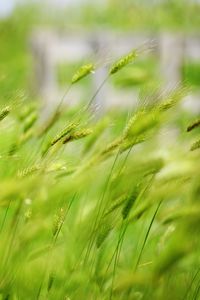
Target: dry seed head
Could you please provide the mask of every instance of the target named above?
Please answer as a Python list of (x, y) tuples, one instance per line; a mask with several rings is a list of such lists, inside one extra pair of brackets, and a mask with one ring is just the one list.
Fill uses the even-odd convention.
[(9, 106), (7, 106), (1, 110), (0, 113), (0, 121), (1, 121), (10, 113), (11, 109)]
[(114, 63), (111, 67), (110, 72), (109, 70), (109, 75), (112, 75), (116, 73), (126, 66), (127, 65), (133, 62), (138, 55), (137, 50), (134, 50), (132, 51), (128, 54), (124, 56)]
[(94, 72), (95, 70), (95, 66), (91, 63), (84, 65), (79, 68), (73, 76), (71, 82), (73, 84), (77, 82), (88, 75)]

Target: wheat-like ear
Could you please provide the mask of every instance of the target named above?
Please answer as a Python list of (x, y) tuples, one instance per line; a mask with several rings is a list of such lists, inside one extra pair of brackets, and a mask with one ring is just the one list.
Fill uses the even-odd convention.
[(86, 64), (80, 67), (73, 76), (71, 82), (73, 84), (74, 84), (83, 78), (92, 73), (95, 71), (95, 68), (94, 64), (90, 63), (88, 64)]
[(187, 132), (189, 132), (196, 128), (200, 126), (200, 119), (197, 120), (191, 124), (187, 127)]
[(128, 54), (122, 57), (113, 64), (110, 69), (109, 74), (110, 75), (112, 75), (116, 73), (129, 64), (133, 62), (138, 55), (138, 54), (137, 50), (134, 50), (132, 51)]
[(200, 140), (197, 141), (192, 144), (190, 151), (191, 150), (192, 151), (196, 150), (200, 148)]
[(187, 93), (188, 92), (186, 88), (184, 87), (180, 87), (182, 88), (177, 88), (171, 91), (164, 101), (158, 106), (158, 110), (161, 111), (165, 111), (171, 108), (177, 104)]
[(112, 142), (107, 145), (104, 150), (101, 151), (100, 155), (102, 156), (110, 153), (117, 149), (121, 144), (123, 141), (124, 140), (120, 137), (118, 138), (117, 138)]
[(81, 139), (91, 134), (92, 134), (93, 130), (91, 129), (84, 129), (77, 131), (67, 135), (63, 142), (63, 144), (65, 144), (70, 141)]
[(9, 106), (7, 106), (3, 108), (0, 112), (0, 121), (1, 121), (10, 113), (11, 109)]
[(77, 123), (71, 123), (68, 125), (60, 132), (54, 137), (50, 144), (51, 144), (52, 147), (54, 145), (64, 137), (66, 136), (74, 130), (78, 125)]
[(124, 138), (127, 138), (138, 137), (142, 134), (144, 134), (151, 129), (157, 126), (159, 122), (159, 115), (155, 113), (157, 112), (151, 111), (140, 111), (134, 115), (130, 120), (127, 125), (124, 131)]

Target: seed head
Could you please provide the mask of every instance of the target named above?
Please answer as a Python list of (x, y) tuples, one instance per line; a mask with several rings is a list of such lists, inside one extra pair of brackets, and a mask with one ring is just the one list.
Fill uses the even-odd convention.
[(11, 110), (9, 106), (7, 106), (1, 110), (0, 113), (0, 121), (1, 121), (9, 114)]
[(65, 144), (70, 141), (81, 139), (91, 134), (94, 131), (91, 129), (82, 129), (84, 130), (80, 130), (76, 132), (72, 132), (72, 133), (67, 135), (63, 142), (63, 144)]
[(200, 126), (200, 119), (197, 120), (193, 123), (188, 126), (187, 131), (188, 132), (189, 132), (196, 128)]
[(128, 55), (124, 56), (114, 63), (111, 67), (110, 72), (109, 70), (109, 75), (112, 75), (116, 73), (126, 66), (127, 65), (133, 62), (137, 56), (138, 55), (136, 50), (131, 51)]
[(73, 76), (71, 82), (73, 84), (74, 84), (83, 78), (95, 71), (95, 67), (94, 65), (90, 63), (91, 64), (87, 64), (80, 67)]
[(77, 126), (77, 124), (75, 123), (71, 123), (65, 127), (61, 132), (57, 134), (55, 138), (51, 141), (51, 146), (52, 146), (62, 139), (64, 137), (71, 133)]
[(192, 145), (190, 150), (192, 151), (196, 150), (200, 148), (200, 140), (199, 140), (194, 143), (192, 144), (194, 145)]

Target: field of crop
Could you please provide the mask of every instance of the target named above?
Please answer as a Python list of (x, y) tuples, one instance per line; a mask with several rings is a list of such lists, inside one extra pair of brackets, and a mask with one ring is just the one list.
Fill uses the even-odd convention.
[[(163, 94), (156, 90), (138, 100), (137, 109), (126, 114), (117, 112), (109, 113), (96, 121), (90, 103), (74, 109), (64, 109), (61, 104), (51, 117), (43, 124), (38, 123), (38, 109), (35, 103), (27, 102), (24, 94), (18, 92), (0, 112), (1, 189), (0, 230), (1, 239), (0, 250), (0, 290), (2, 299), (198, 299), (200, 295), (199, 240), (200, 210), (199, 199), (200, 185), (199, 152), (200, 144), (198, 132), (199, 120), (190, 120), (189, 116), (181, 116), (181, 102), (187, 92), (187, 88), (181, 86)], [(110, 65), (108, 79), (137, 59), (137, 49)], [(96, 67), (92, 64), (86, 64), (79, 68), (72, 78), (70, 88), (91, 74)]]
[[(113, 84), (117, 91), (136, 86), (141, 88), (136, 105), (132, 110), (111, 109), (104, 114), (99, 113), (94, 103), (99, 91), (93, 92), (87, 80), (91, 79), (98, 66), (92, 60), (79, 66), (74, 73), (74, 66), (58, 66), (58, 79), (65, 90), (65, 96), (47, 119), (41, 118), (41, 103), (34, 98), (30, 91), (29, 81), (30, 61), (25, 42), (35, 17), (33, 10), (22, 11), (0, 22), (0, 56), (1, 60), (0, 67), (0, 300), (194, 300), (200, 300), (200, 118), (185, 109), (183, 104), (193, 89), (198, 91), (200, 82), (199, 70), (200, 64), (187, 62), (183, 67), (183, 83), (165, 91), (155, 75), (156, 59), (140, 61), (143, 54), (136, 48), (115, 61), (105, 62), (108, 66), (105, 82)], [(95, 11), (96, 7), (86, 7), (82, 17), (85, 27), (105, 24), (125, 30), (133, 27), (137, 29), (142, 27), (136, 16), (142, 15), (145, 20), (144, 27), (150, 24), (158, 30), (165, 27), (191, 30), (198, 27), (199, 21), (198, 12), (199, 6), (192, 5), (188, 9), (178, 0), (164, 5), (164, 10), (158, 6), (153, 23), (151, 14), (139, 5), (135, 5), (135, 10), (128, 10), (136, 17), (126, 18), (120, 1), (112, 1), (103, 15)], [(67, 106), (66, 100), (70, 91), (80, 85), (84, 86), (91, 97), (75, 106)], [(186, 13), (188, 18), (195, 10), (194, 21), (188, 24), (188, 19), (180, 17)], [(119, 7), (113, 15), (113, 5), (117, 2)], [(131, 1), (122, 1), (128, 6)], [(148, 10), (153, 12), (153, 6)]]

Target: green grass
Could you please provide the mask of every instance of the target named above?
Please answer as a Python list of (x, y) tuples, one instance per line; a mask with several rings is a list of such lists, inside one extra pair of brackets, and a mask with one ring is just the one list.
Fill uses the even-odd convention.
[[(190, 151), (191, 144), (198, 138), (198, 124), (190, 134), (186, 128), (195, 120), (185, 120), (186, 127), (179, 121), (180, 113), (179, 105), (185, 93), (184, 87), (168, 93), (164, 98), (160, 98), (157, 92), (146, 95), (145, 103), (138, 99), (138, 108), (126, 115), (118, 112), (109, 112), (95, 123), (88, 108), (80, 107), (72, 111), (59, 107), (60, 113), (48, 125), (37, 122), (39, 108), (34, 104), (24, 101), (23, 95), (17, 93), (6, 108), (2, 106), (0, 126), (1, 137), (0, 142), (0, 188), (1, 192), (0, 213), (0, 289), (1, 299), (166, 299), (199, 299), (199, 233), (200, 216), (199, 193), (199, 150)], [(169, 127), (179, 129), (175, 143), (171, 141), (167, 131)], [(165, 141), (161, 140), (162, 134), (166, 134)]]
[[(0, 50), (1, 63), (0, 78), (1, 103), (0, 114), (0, 299), (18, 300), (37, 299), (85, 300), (164, 299), (184, 299), (191, 300), (200, 298), (200, 248), (199, 240), (200, 210), (199, 195), (200, 191), (199, 148), (200, 142), (199, 121), (181, 110), (181, 101), (185, 94), (185, 88), (174, 89), (164, 97), (159, 97), (158, 89), (155, 83), (156, 64), (153, 60), (145, 61), (137, 59), (132, 65), (121, 64), (130, 61), (123, 58), (113, 64), (110, 69), (114, 66), (123, 67), (117, 74), (109, 75), (107, 79), (119, 89), (139, 85), (143, 90), (136, 109), (129, 112), (110, 111), (97, 120), (88, 107), (83, 105), (75, 108), (66, 108), (62, 106), (43, 124), (39, 121), (40, 107), (30, 98), (17, 90), (22, 89), (27, 90), (28, 83), (27, 79), (29, 58), (26, 54), (26, 40), (31, 27), (34, 22), (29, 14), (20, 15), (16, 13), (15, 17), (0, 22), (0, 35), (3, 46)], [(127, 29), (146, 28), (150, 23), (156, 31), (165, 27), (187, 29), (198, 28), (198, 6), (181, 6), (181, 15), (177, 14), (180, 10), (180, 2), (163, 8), (158, 7), (154, 13), (136, 5), (125, 6), (132, 17), (128, 18), (125, 10), (120, 9), (120, 0), (118, 10), (113, 14), (113, 5), (98, 16), (93, 9), (85, 12), (87, 19), (84, 24), (107, 24), (111, 27)], [(62, 86), (68, 86), (77, 68), (73, 65), (58, 66), (58, 78)], [(188, 65), (183, 70), (185, 81), (191, 86), (198, 86), (198, 65)], [(76, 84), (82, 85), (90, 95), (90, 75)], [(180, 18), (187, 10), (187, 17), (195, 10), (194, 22), (187, 23), (187, 18), (181, 18), (181, 27), (179, 23)]]

